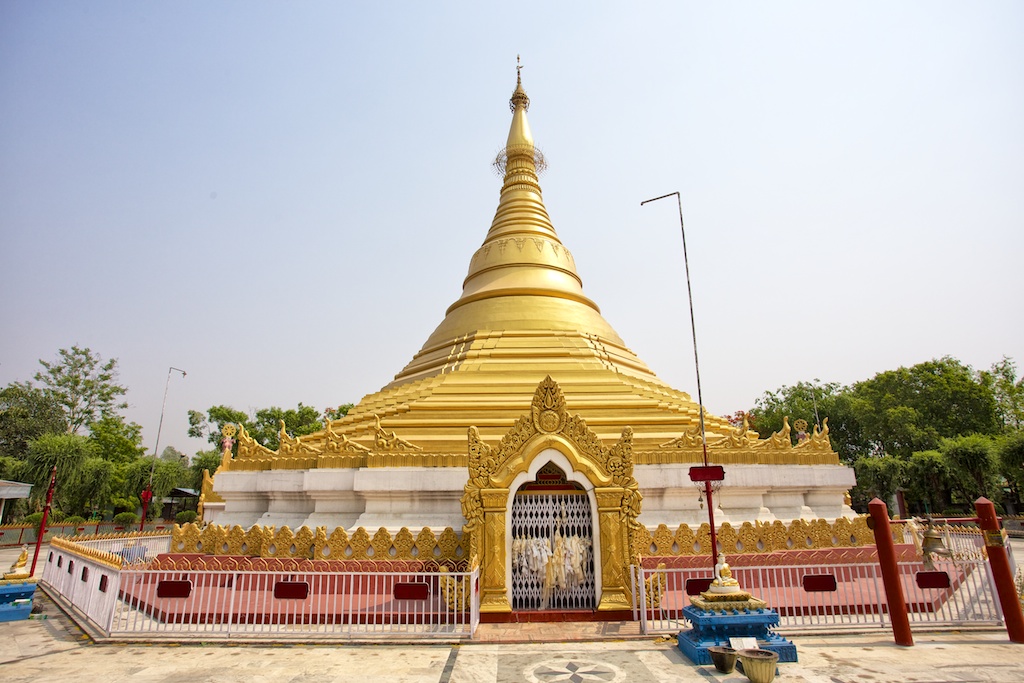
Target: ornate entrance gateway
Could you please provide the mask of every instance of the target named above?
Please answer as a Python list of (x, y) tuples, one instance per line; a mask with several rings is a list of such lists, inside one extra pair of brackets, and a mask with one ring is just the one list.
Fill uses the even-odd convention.
[[(611, 447), (605, 446), (579, 415), (569, 415), (559, 386), (549, 376), (538, 385), (529, 414), (522, 416), (495, 447), (483, 442), (476, 427), (469, 428), (468, 479), (461, 502), (466, 524), (462, 530), (470, 537), (470, 558), (481, 567), (481, 613), (498, 613), (521, 609), (585, 609), (596, 599), (596, 611), (629, 610), (632, 605), (627, 570), (636, 554), (633, 541), (642, 499), (634, 476), (631, 448), (632, 430), (626, 426), (620, 439)], [(535, 493), (526, 484), (544, 481), (541, 463), (568, 478), (566, 485), (581, 491)], [(538, 554), (545, 553), (542, 534), (552, 555), (546, 557), (541, 578), (541, 563), (536, 558), (532, 567), (526, 557), (526, 570), (516, 569), (516, 541), (535, 543)], [(590, 562), (579, 562), (579, 589), (562, 588), (562, 572), (576, 584), (577, 574), (575, 566), (565, 567), (566, 534), (580, 550), (579, 557), (589, 554)], [(557, 575), (548, 580), (548, 572), (556, 572), (555, 563), (547, 561), (555, 554), (559, 535), (564, 555)], [(591, 545), (587, 548), (585, 535), (590, 535)]]
[(590, 501), (585, 492), (568, 484), (563, 473), (550, 462), (538, 474), (538, 483), (523, 485), (514, 496), (511, 509), (512, 565), (511, 593), (513, 610), (592, 610), (596, 606), (593, 561), (593, 524)]

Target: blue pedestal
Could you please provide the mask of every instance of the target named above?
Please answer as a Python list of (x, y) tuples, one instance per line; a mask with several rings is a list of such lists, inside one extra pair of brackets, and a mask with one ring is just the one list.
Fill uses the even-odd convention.
[(27, 582), (18, 581), (9, 583), (0, 582), (0, 622), (27, 619), (31, 612), (36, 585), (35, 581)]
[(680, 651), (696, 664), (705, 665), (712, 663), (707, 647), (718, 646), (730, 646), (729, 639), (733, 637), (755, 637), (759, 648), (776, 652), (779, 656), (779, 662), (797, 662), (796, 647), (792, 642), (772, 632), (769, 628), (779, 623), (779, 614), (773, 609), (718, 611), (703, 610), (690, 605), (682, 610), (687, 619), (693, 624), (693, 628), (679, 633), (678, 644)]

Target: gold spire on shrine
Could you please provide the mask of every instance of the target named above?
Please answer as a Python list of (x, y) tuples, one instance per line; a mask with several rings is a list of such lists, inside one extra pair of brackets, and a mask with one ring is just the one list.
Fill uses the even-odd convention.
[(522, 84), (521, 66), (517, 66), (517, 84), (509, 102), (512, 118), (505, 146), (493, 162), (503, 179), (497, 210), (482, 245), (472, 256), (460, 297), (448, 308), (444, 319), (404, 370), (389, 386), (446, 372), (473, 359), (514, 358), (525, 385), (535, 386), (537, 372), (541, 377), (551, 371), (551, 362), (565, 362), (565, 346), (569, 338), (577, 340), (570, 356), (581, 363), (616, 367), (621, 371), (655, 380), (653, 374), (624, 344), (593, 301), (586, 296), (571, 253), (559, 239), (543, 201), (538, 175), (547, 167), (542, 153), (537, 149), (527, 117), (530, 101)]
[(538, 175), (545, 167), (544, 157), (536, 147), (527, 117), (530, 102), (518, 73), (516, 88), (509, 102), (513, 115), (505, 148), (496, 157), (495, 166), (503, 175), (503, 183), (496, 213), (483, 244), (473, 257), (464, 285), (462, 296), (447, 310), (449, 314), (466, 304), (491, 298), (523, 295), (553, 297), (579, 302), (599, 312), (598, 305), (583, 295), (582, 284), (571, 255), (557, 236), (543, 201)]

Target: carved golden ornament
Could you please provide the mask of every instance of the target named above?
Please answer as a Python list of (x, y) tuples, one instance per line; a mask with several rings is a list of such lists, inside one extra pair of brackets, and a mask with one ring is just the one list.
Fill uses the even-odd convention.
[(717, 532), (717, 539), (720, 550), (728, 548), (730, 553), (735, 551), (739, 537), (736, 531), (729, 522), (723, 522)]
[(411, 557), (414, 553), (413, 548), (415, 549), (415, 556), (420, 559), (428, 559), (434, 557), (434, 551), (438, 544), (436, 537), (432, 531), (427, 527), (423, 527), (414, 539), (413, 547), (409, 551)]
[(401, 438), (393, 431), (387, 431), (382, 428), (381, 422), (379, 416), (375, 414), (374, 417), (376, 430), (375, 439), (376, 450), (385, 451), (418, 450), (422, 450), (422, 447), (413, 444)]
[(660, 524), (653, 535), (650, 545), (655, 546), (654, 549), (647, 553), (661, 556), (674, 555), (679, 553), (673, 550), (675, 543), (675, 537), (673, 533), (665, 524)]
[(371, 449), (353, 441), (346, 435), (340, 435), (333, 430), (329, 421), (324, 432), (326, 438), (323, 449), (328, 453), (368, 453)]
[(832, 449), (829, 436), (828, 417), (822, 419), (822, 426), (820, 430), (817, 425), (814, 426), (813, 433), (806, 439), (797, 444), (796, 449), (803, 451), (813, 451), (827, 453), (832, 453)]
[(700, 448), (703, 443), (699, 425), (695, 425), (688, 430), (684, 431), (680, 436), (659, 445), (660, 448)]
[(796, 420), (792, 426), (799, 432), (807, 433), (808, 422), (804, 419), (801, 418)]
[(446, 604), (449, 610), (458, 611), (463, 611), (467, 609), (469, 599), (472, 593), (470, 576), (454, 577), (450, 576), (448, 566), (443, 564), (440, 568), (439, 584)]
[(666, 566), (665, 562), (657, 564), (657, 571), (650, 576), (645, 581), (646, 606), (650, 609), (658, 609), (661, 605), (662, 597), (666, 588), (667, 583)]
[(791, 450), (793, 446), (790, 435), (791, 429), (788, 421), (788, 417), (784, 416), (782, 429), (763, 440), (757, 442), (753, 444), (754, 448), (773, 450)]
[(394, 538), (392, 542), (394, 550), (392, 554), (398, 559), (413, 559), (412, 549), (415, 547), (415, 539), (412, 535), (409, 529), (403, 527)]
[(238, 436), (238, 443), (237, 460), (232, 463), (232, 469), (235, 469), (235, 464), (238, 460), (249, 459), (264, 459), (273, 458), (277, 454), (259, 443), (249, 434), (244, 425), (239, 425)]
[(233, 438), (236, 434), (237, 430), (234, 424), (228, 423), (222, 427), (221, 433), (223, 437), (229, 439)]

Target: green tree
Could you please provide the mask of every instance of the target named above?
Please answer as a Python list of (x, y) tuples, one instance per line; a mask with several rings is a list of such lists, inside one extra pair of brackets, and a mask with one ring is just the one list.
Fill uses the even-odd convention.
[(308, 435), (324, 428), (317, 410), (300, 402), (295, 409), (285, 409), (274, 407), (257, 410), (251, 417), (244, 413), (223, 405), (211, 407), (205, 415), (199, 411), (189, 410), (189, 435), (198, 438), (206, 437), (210, 443), (219, 447), (221, 440), (221, 429), (227, 424), (243, 425), (255, 440), (271, 450), (278, 450), (280, 443), (280, 422), (284, 421), (286, 432), (292, 437)]
[(65, 511), (88, 518), (93, 510), (105, 510), (111, 507), (122, 479), (117, 471), (118, 467), (115, 463), (101, 457), (91, 456), (84, 459), (77, 477), (58, 485), (63, 486), (61, 507)]
[(337, 420), (345, 417), (352, 408), (354, 408), (354, 404), (350, 403), (338, 405), (336, 408), (332, 407), (325, 409), (324, 414), (324, 420)]
[(187, 456), (172, 446), (166, 446), (160, 454), (160, 459), (163, 460), (175, 462), (180, 461), (187, 461)]
[(46, 434), (58, 434), (67, 432), (68, 426), (63, 412), (52, 396), (41, 390), (26, 384), (15, 382), (0, 390), (0, 458), (10, 458), (20, 462), (26, 458), (30, 442)]
[(205, 438), (219, 450), (222, 438), (221, 433), (222, 428), (227, 424), (248, 425), (250, 421), (249, 415), (245, 413), (223, 405), (210, 407), (205, 416), (201, 411), (189, 410), (188, 414), (189, 428), (188, 433), (191, 438)]
[(65, 512), (75, 513), (73, 506), (78, 499), (76, 492), (86, 485), (84, 468), (86, 460), (96, 457), (96, 447), (88, 438), (74, 434), (46, 434), (35, 440), (30, 445), (23, 471), (23, 475), (26, 481), (33, 484), (31, 498), (38, 503), (45, 499), (53, 466), (57, 465), (57, 483), (54, 494), (55, 505)]
[(126, 422), (120, 415), (108, 415), (90, 424), (90, 433), (89, 437), (95, 445), (100, 456), (109, 461), (119, 463), (129, 463), (146, 455), (142, 440), (142, 427), (135, 422)]
[(942, 439), (939, 449), (950, 473), (953, 487), (960, 492), (963, 502), (971, 502), (980, 496), (995, 500), (993, 493), (997, 487), (996, 477), (998, 470), (998, 464), (994, 456), (991, 438), (978, 434)]
[(271, 450), (278, 450), (280, 443), (280, 432), (282, 420), (289, 436), (297, 437), (317, 432), (323, 428), (319, 411), (300, 402), (295, 409), (282, 409), (275, 406), (257, 411), (251, 426), (247, 428), (255, 439)]
[(981, 372), (980, 377), (981, 382), (992, 391), (995, 399), (998, 418), (1005, 428), (1018, 430), (1024, 427), (1024, 377), (1018, 379), (1016, 364), (1011, 358), (1004, 356), (1002, 360), (993, 364), (990, 370)]
[(907, 462), (894, 456), (864, 456), (857, 459), (853, 465), (857, 480), (857, 484), (851, 492), (851, 496), (858, 508), (863, 509), (871, 499), (876, 497), (888, 504), (899, 488), (903, 486), (906, 480)]
[(140, 492), (149, 484), (152, 470), (152, 484), (153, 500), (149, 508), (148, 518), (153, 519), (160, 510), (160, 501), (170, 493), (172, 489), (187, 484), (189, 480), (188, 471), (183, 460), (174, 461), (148, 458), (138, 460), (126, 466), (124, 492), (133, 497), (137, 500)]
[(874, 378), (854, 384), (852, 395), (852, 408), (863, 433), (871, 443), (875, 452), (901, 456), (908, 459), (913, 452), (937, 449), (941, 439), (970, 434), (996, 434), (1000, 429), (994, 395), (969, 367), (950, 357), (946, 357), (905, 368), (879, 373)]
[(104, 362), (99, 354), (92, 353), (91, 349), (72, 346), (70, 350), (60, 348), (58, 359), (53, 362), (39, 361), (45, 370), (35, 374), (35, 379), (43, 384), (46, 391), (64, 411), (69, 432), (77, 434), (83, 428), (107, 416), (116, 415), (118, 410), (128, 407), (126, 403), (117, 401), (128, 390), (117, 383), (117, 359), (111, 359)]
[(952, 500), (950, 474), (943, 455), (937, 451), (924, 451), (913, 453), (907, 464), (904, 483), (906, 500), (909, 508), (912, 512), (938, 515), (950, 507)]
[[(820, 424), (824, 418), (828, 417), (829, 437), (833, 447), (844, 461), (853, 462), (857, 456), (868, 453), (869, 445), (863, 435), (852, 409), (849, 389), (833, 382), (821, 384), (816, 380), (812, 382), (800, 382), (793, 386), (784, 386), (775, 391), (766, 391), (747, 414), (750, 425), (763, 439), (782, 429), (784, 417), (789, 417), (791, 427), (797, 419), (805, 419), (809, 425)], [(791, 438), (795, 442), (796, 434), (792, 431)]]
[(1019, 501), (1024, 493), (1024, 431), (1014, 431), (1001, 438), (996, 445), (996, 451), (999, 463), (999, 471), (1006, 480)]
[(219, 451), (215, 450), (201, 451), (196, 453), (189, 468), (189, 487), (197, 491), (201, 490), (203, 481), (203, 471), (208, 470), (212, 476), (215, 473), (221, 462), (221, 455)]

